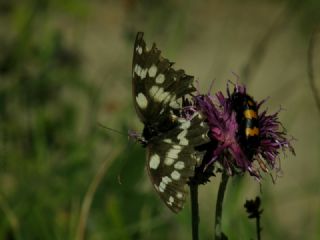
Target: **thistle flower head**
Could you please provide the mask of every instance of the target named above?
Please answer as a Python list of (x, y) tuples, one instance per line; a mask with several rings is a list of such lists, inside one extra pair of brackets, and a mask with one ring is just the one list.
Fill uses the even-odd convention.
[(235, 84), (232, 93), (227, 85), (227, 95), (225, 95), (220, 91), (213, 96), (209, 94), (205, 95), (198, 95), (194, 97), (194, 108), (203, 113), (210, 128), (209, 136), (212, 142), (206, 149), (207, 153), (203, 159), (202, 170), (205, 172), (208, 166), (218, 161), (228, 173), (230, 175), (237, 173), (248, 172), (259, 180), (261, 177), (261, 170), (268, 173), (273, 169), (277, 168), (280, 153), (288, 149), (294, 154), (294, 150), (284, 128), (278, 118), (280, 110), (270, 115), (266, 110), (260, 111), (261, 107), (265, 100), (257, 103), (246, 93), (246, 89), (244, 85)]

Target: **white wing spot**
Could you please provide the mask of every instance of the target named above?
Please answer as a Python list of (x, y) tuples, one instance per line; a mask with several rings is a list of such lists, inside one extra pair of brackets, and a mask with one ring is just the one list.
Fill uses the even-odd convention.
[(182, 199), (183, 195), (181, 192), (177, 192), (176, 195), (177, 198)]
[(137, 46), (136, 50), (140, 56), (142, 54), (142, 50), (143, 51), (141, 46)]
[(147, 99), (143, 93), (139, 93), (137, 97), (136, 95), (136, 101), (137, 103), (140, 108), (145, 109), (147, 107), (148, 103)]
[(174, 148), (170, 149), (167, 153), (167, 157), (173, 159), (177, 159), (178, 157), (178, 155), (181, 151), (181, 149), (175, 149)]
[[(179, 144), (182, 145), (186, 146), (187, 144), (188, 146), (188, 139), (186, 139), (187, 131), (187, 129), (184, 129), (183, 131), (178, 134), (177, 139), (179, 140)], [(182, 125), (185, 124), (184, 122)]]
[(154, 85), (154, 86), (151, 87), (149, 91), (150, 95), (150, 96), (154, 96), (159, 90), (159, 87)]
[(179, 109), (180, 107), (179, 103), (175, 101), (171, 101), (169, 105), (170, 107), (175, 109)]
[(183, 148), (179, 145), (172, 145), (173, 150), (174, 149), (178, 149), (181, 150)]
[(173, 202), (174, 202), (174, 198), (171, 196), (170, 196), (167, 202), (168, 205), (172, 206)]
[(167, 184), (173, 181), (172, 180), (170, 177), (166, 176), (164, 177), (162, 177), (162, 182), (165, 184)]
[(159, 190), (160, 192), (164, 192), (164, 191), (166, 188), (166, 184), (163, 182), (162, 181), (159, 185)]
[(155, 77), (157, 72), (157, 66), (153, 64), (150, 68), (149, 67), (148, 73), (150, 77)]
[(137, 64), (136, 63), (134, 70), (137, 75), (140, 76), (140, 75), (142, 68)]
[(159, 185), (159, 188), (158, 188), (160, 192), (164, 192), (164, 191), (169, 183), (173, 181), (172, 180), (170, 177), (166, 176), (164, 177), (162, 177), (162, 179)]
[(185, 138), (185, 137), (187, 134), (187, 130), (185, 129), (179, 133), (177, 137), (178, 140), (179, 138), (179, 140), (183, 138)]
[(180, 127), (180, 129), (187, 129), (191, 126), (191, 122), (190, 121), (186, 121), (182, 123)]
[(167, 138), (168, 139), (164, 139), (163, 142), (170, 144), (172, 143), (172, 140)]
[(147, 71), (147, 67), (146, 69), (142, 69), (140, 72), (140, 78), (143, 79), (146, 77)]
[(167, 103), (172, 100), (173, 96), (169, 93), (171, 92), (162, 92), (164, 93), (160, 96), (158, 97), (160, 97), (160, 101), (164, 101), (162, 102)]
[[(161, 102), (165, 100), (169, 95), (170, 97), (170, 93), (169, 92), (165, 92), (163, 88), (159, 88), (159, 89), (154, 96), (153, 95), (155, 101)], [(166, 102), (170, 100), (170, 98), (166, 100)]]
[(181, 139), (179, 143), (180, 145), (187, 146), (189, 143), (188, 139), (184, 138), (182, 139)]
[(165, 79), (165, 78), (164, 74), (160, 74), (156, 77), (155, 82), (159, 84), (160, 84), (164, 83)]
[(157, 169), (160, 163), (160, 158), (158, 154), (155, 154), (150, 157), (149, 167), (152, 169)]
[(164, 160), (165, 165), (169, 166), (173, 164), (174, 163), (174, 159), (170, 158), (165, 158), (165, 162)]
[(178, 171), (174, 170), (171, 174), (171, 178), (174, 180), (179, 180), (181, 175)]
[(174, 164), (174, 168), (180, 170), (184, 168), (185, 167), (185, 163), (181, 161), (179, 161)]

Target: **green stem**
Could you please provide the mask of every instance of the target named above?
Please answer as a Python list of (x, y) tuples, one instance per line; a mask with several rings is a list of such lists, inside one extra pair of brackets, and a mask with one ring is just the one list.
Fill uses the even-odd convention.
[(222, 173), (221, 181), (219, 186), (217, 200), (216, 204), (215, 221), (215, 229), (214, 227), (215, 233), (215, 240), (222, 240), (223, 238), (222, 228), (221, 225), (222, 221), (222, 217), (223, 201), (226, 188), (229, 176), (224, 172)]
[(260, 221), (260, 217), (259, 215), (256, 219), (256, 223), (257, 233), (257, 240), (261, 240), (261, 232)]
[(307, 61), (308, 73), (309, 83), (317, 108), (319, 111), (320, 114), (320, 96), (317, 90), (316, 81), (315, 70), (316, 68), (314, 56), (315, 52), (317, 37), (319, 40), (320, 32), (320, 27), (317, 28), (313, 32), (310, 40), (307, 57)]
[(198, 240), (199, 238), (199, 233), (198, 229), (200, 218), (199, 220), (199, 215), (198, 196), (198, 185), (196, 184), (190, 183), (190, 191), (191, 201), (192, 219), (192, 240)]

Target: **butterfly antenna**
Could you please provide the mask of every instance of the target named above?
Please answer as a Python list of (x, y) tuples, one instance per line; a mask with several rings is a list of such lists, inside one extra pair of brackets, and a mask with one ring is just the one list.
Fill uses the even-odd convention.
[[(130, 137), (128, 138), (132, 137), (133, 134), (129, 132), (129, 134), (127, 133), (122, 132), (115, 129), (110, 128), (98, 122), (98, 126), (105, 129), (116, 133), (123, 136)], [(117, 180), (119, 185), (122, 185), (122, 175), (125, 165), (126, 161), (125, 160), (127, 159), (122, 159), (120, 163), (118, 164), (120, 164), (119, 168), (119, 172), (117, 176)], [(126, 147), (125, 146), (126, 152), (131, 145), (131, 141), (129, 141)]]
[[(123, 178), (125, 182), (126, 179), (124, 178), (126, 177), (122, 178), (122, 177), (125, 170), (126, 164), (128, 162), (128, 158), (127, 157), (123, 159), (121, 159), (121, 160), (118, 172), (117, 179), (119, 185), (122, 185), (123, 184), (123, 180), (122, 182)], [(132, 144), (134, 144), (137, 142), (129, 141), (128, 141), (124, 150), (124, 152), (128, 152), (132, 147)]]
[(127, 136), (129, 135), (125, 133), (117, 130), (115, 129), (110, 128), (106, 126), (105, 126), (102, 124), (98, 122), (97, 124), (99, 125), (97, 126), (101, 126), (100, 127), (105, 129), (116, 133), (120, 135), (128, 137)]
[[(110, 128), (98, 122), (98, 126), (105, 129), (116, 133), (122, 136), (124, 136), (128, 137), (128, 134), (125, 133), (117, 130), (115, 129)], [(121, 180), (122, 178), (121, 177), (125, 162), (123, 161), (119, 164), (121, 164), (120, 168), (119, 172), (120, 171), (117, 177), (117, 178), (119, 185), (122, 185), (122, 180)], [(128, 147), (127, 145), (126, 149)]]

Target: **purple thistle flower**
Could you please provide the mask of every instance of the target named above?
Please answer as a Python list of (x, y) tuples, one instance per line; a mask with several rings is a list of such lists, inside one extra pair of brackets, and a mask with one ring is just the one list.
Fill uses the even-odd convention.
[[(231, 94), (227, 85), (227, 94), (225, 97), (222, 92), (218, 92), (215, 96), (209, 94), (205, 95), (198, 95), (194, 97), (194, 108), (203, 113), (210, 128), (209, 136), (212, 141), (211, 145), (204, 146), (207, 152), (200, 167), (196, 171), (196, 177), (200, 170), (205, 173), (210, 165), (211, 167), (214, 163), (219, 162), (230, 176), (236, 173), (248, 172), (258, 180), (262, 177), (260, 171), (261, 170), (270, 174), (269, 170), (277, 169), (279, 154), (289, 149), (294, 155), (294, 150), (281, 123), (278, 119), (278, 115), (280, 110), (271, 115), (265, 110), (260, 113), (259, 111), (265, 99), (257, 104), (246, 92), (245, 86), (236, 84)], [(207, 179), (200, 182), (202, 183), (207, 181)]]

